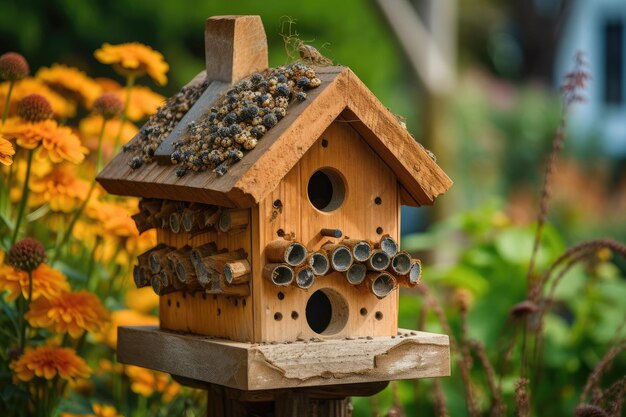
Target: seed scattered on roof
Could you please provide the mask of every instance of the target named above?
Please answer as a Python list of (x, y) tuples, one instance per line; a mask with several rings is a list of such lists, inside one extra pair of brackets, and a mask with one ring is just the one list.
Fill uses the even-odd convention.
[[(314, 70), (306, 65), (299, 63), (270, 69), (261, 73), (256, 73), (236, 84), (210, 108), (209, 112), (200, 119), (188, 123), (186, 127), (187, 133), (182, 139), (173, 144), (174, 150), (170, 158), (172, 164), (179, 164), (176, 175), (181, 177), (189, 172), (200, 172), (212, 169), (219, 176), (227, 173), (229, 166), (243, 158), (246, 152), (254, 149), (265, 134), (287, 115), (290, 103), (294, 101), (301, 102), (307, 98), (305, 90), (318, 87), (321, 83)], [(181, 90), (180, 99), (169, 100), (148, 123), (142, 130), (139, 143), (144, 162), (151, 162), (154, 152), (181, 119), (176, 116), (180, 113), (182, 117), (204, 90), (205, 86), (196, 97), (194, 93), (187, 93), (188, 98), (184, 100), (185, 93)]]

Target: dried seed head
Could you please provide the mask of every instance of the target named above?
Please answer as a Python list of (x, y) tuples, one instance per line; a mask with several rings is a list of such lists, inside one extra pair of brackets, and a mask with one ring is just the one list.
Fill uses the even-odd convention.
[(124, 105), (117, 95), (111, 92), (106, 92), (99, 97), (94, 101), (93, 108), (93, 112), (97, 114), (102, 116), (106, 120), (108, 120), (116, 117), (122, 113)]
[(53, 118), (53, 112), (52, 107), (49, 102), (44, 96), (37, 94), (30, 94), (17, 103), (17, 114), (23, 119), (30, 122), (35, 122)]
[(306, 100), (307, 96), (307, 94), (305, 92), (301, 91), (296, 94), (296, 99), (298, 102), (302, 102)]
[(582, 404), (577, 406), (574, 412), (574, 417), (609, 417), (608, 413), (599, 407), (597, 406), (585, 404)]
[(278, 121), (276, 117), (273, 113), (267, 113), (263, 118), (263, 125), (269, 129), (276, 125)]
[(537, 305), (533, 302), (529, 300), (524, 300), (526, 301), (521, 302), (512, 307), (509, 314), (515, 319), (519, 319), (523, 318), (528, 315), (536, 313), (539, 309)]
[(455, 305), (460, 311), (465, 312), (469, 311), (473, 304), (474, 298), (472, 294), (469, 290), (463, 288), (459, 288), (454, 291), (453, 296), (453, 301)]
[(18, 242), (9, 250), (7, 258), (7, 263), (16, 269), (21, 271), (30, 272), (37, 268), (42, 263), (46, 262), (47, 258), (45, 249), (39, 240), (27, 238)]
[(25, 58), (20, 54), (13, 52), (8, 52), (0, 56), (0, 78), (9, 81), (16, 81), (25, 78), (29, 73), (29, 65)]

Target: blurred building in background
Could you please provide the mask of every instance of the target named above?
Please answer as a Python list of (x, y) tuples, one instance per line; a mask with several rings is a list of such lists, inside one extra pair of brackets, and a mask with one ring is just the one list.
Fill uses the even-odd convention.
[(574, 115), (571, 119), (574, 135), (583, 146), (590, 147), (589, 141), (597, 141), (605, 156), (621, 160), (626, 159), (626, 37), (625, 29), (626, 19), (626, 0), (575, 0), (571, 2), (556, 54), (555, 80), (558, 84), (571, 65), (573, 55), (578, 51), (583, 51), (589, 63), (592, 77), (587, 93), (587, 103), (574, 109)]

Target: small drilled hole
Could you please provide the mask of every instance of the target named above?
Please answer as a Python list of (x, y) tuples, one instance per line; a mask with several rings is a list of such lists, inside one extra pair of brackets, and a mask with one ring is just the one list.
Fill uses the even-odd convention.
[(381, 227), (377, 227), (376, 232), (377, 234), (382, 235), (383, 233), (383, 228)]
[(382, 204), (382, 200), (381, 197), (376, 197), (374, 201), (376, 205), (380, 205)]
[(279, 300), (283, 300), (285, 296), (284, 295), (282, 292), (278, 292), (277, 297)]
[(282, 201), (279, 199), (278, 199), (273, 202), (273, 207), (274, 209), (278, 209), (282, 208)]
[(383, 316), (383, 313), (379, 311), (378, 310), (375, 314), (375, 318), (378, 320), (382, 320)]
[(183, 292), (182, 295), (183, 299), (187, 298), (186, 297), (186, 293)]
[(278, 237), (284, 237), (285, 233), (285, 231), (281, 228), (282, 229), (278, 229), (276, 233)]
[(242, 307), (245, 307), (246, 305), (247, 304), (245, 299), (243, 299), (242, 302)]
[(207, 294), (202, 294), (202, 299), (205, 300), (207, 299)]
[(282, 317), (282, 313), (278, 312), (274, 314), (274, 318), (277, 322), (278, 321), (282, 320), (283, 316)]
[(362, 308), (360, 309), (360, 313), (362, 316), (366, 316), (368, 312), (366, 308)]
[(178, 300), (176, 303), (176, 307), (179, 308), (180, 308), (180, 303)]
[(171, 300), (172, 299), (168, 299), (167, 301), (167, 305), (170, 307), (171, 307), (171, 303), (172, 305)]
[(218, 296), (217, 298), (217, 295), (213, 295), (213, 300), (217, 300)]
[(326, 148), (327, 146), (328, 148), (328, 140), (324, 139), (322, 139), (322, 147)]
[(219, 307), (217, 310), (217, 315), (220, 316), (221, 314), (221, 310)]
[(292, 310), (291, 317), (293, 320), (297, 320), (299, 317), (299, 316), (298, 312), (294, 311), (293, 312)]
[(238, 306), (238, 300), (236, 299), (234, 299), (234, 305), (235, 307)]

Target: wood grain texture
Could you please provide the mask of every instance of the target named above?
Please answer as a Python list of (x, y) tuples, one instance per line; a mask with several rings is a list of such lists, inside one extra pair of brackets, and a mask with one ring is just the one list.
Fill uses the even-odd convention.
[(109, 192), (116, 194), (163, 198), (208, 203), (229, 207), (253, 207), (274, 190), (310, 148), (314, 145), (325, 130), (341, 114), (346, 123), (354, 128), (391, 169), (404, 189), (403, 204), (412, 205), (431, 205), (436, 197), (448, 190), (453, 183), (399, 122), (395, 115), (388, 111), (353, 73), (350, 69), (343, 67), (315, 68), (322, 83), (320, 87), (309, 91), (307, 100), (302, 103), (293, 103), (290, 107), (287, 116), (266, 134), (255, 149), (247, 153), (241, 161), (231, 167), (226, 175), (220, 177), (210, 171), (178, 178), (174, 173), (176, 167), (150, 164), (131, 173), (127, 165), (130, 155), (120, 154), (97, 178)]
[[(252, 296), (229, 296), (225, 294), (210, 294), (199, 292), (191, 293), (175, 292), (160, 297), (160, 324), (163, 329), (182, 331), (204, 335), (209, 335), (243, 341), (254, 341), (252, 315)], [(159, 229), (157, 233), (157, 241), (178, 248), (188, 245), (195, 247), (211, 242), (216, 242), (218, 249), (226, 248), (231, 252), (242, 248), (248, 255), (248, 259), (253, 263), (258, 256), (251, 252), (251, 236), (250, 227), (233, 233), (221, 233), (213, 231), (195, 235), (184, 233), (175, 234), (170, 231)], [(248, 290), (242, 294), (250, 294)]]
[(135, 365), (170, 373), (194, 380), (250, 391), (298, 387), (364, 383), (368, 382), (450, 376), (449, 340), (445, 335), (401, 330), (399, 336), (349, 340), (335, 340), (269, 344), (258, 344), (242, 343), (166, 331), (153, 327), (120, 327), (118, 333), (118, 360), (122, 363)]
[(228, 83), (233, 83), (255, 72), (264, 70), (268, 68), (268, 49), (266, 36), (260, 16), (214, 16), (207, 19), (205, 25), (205, 52), (206, 70), (208, 79), (222, 81)]
[[(318, 249), (326, 242), (338, 242), (341, 240), (322, 236), (319, 231), (323, 228), (340, 228), (350, 238), (378, 241), (381, 235), (376, 231), (379, 227), (396, 239), (399, 239), (398, 197), (397, 180), (391, 169), (373, 152), (356, 131), (343, 121), (339, 120), (330, 125), (320, 136), (318, 140), (301, 158), (299, 163), (287, 174), (282, 182), (260, 204), (258, 225), (261, 250), (277, 238), (278, 229), (305, 245), (309, 251)], [(267, 255), (262, 251), (259, 264), (253, 264), (253, 280), (255, 341), (283, 341), (314, 337), (329, 338), (393, 335), (397, 332), (398, 290), (394, 291), (384, 299), (378, 300), (364, 285), (356, 286), (349, 284), (343, 274), (334, 273), (316, 278), (315, 283), (306, 291), (295, 286), (279, 287), (264, 279), (258, 271), (262, 271)], [(334, 334), (318, 335), (307, 324), (305, 307), (310, 296), (319, 289), (330, 289), (342, 294), (348, 306), (348, 317), (343, 330)], [(313, 173), (323, 167), (335, 170), (343, 175), (347, 191), (343, 206), (332, 212), (321, 212), (309, 202), (307, 191), (308, 181)], [(276, 199), (282, 202), (280, 210), (274, 207)], [(376, 197), (381, 197), (381, 204), (375, 204)], [(275, 320), (276, 314), (280, 314), (281, 320)]]

